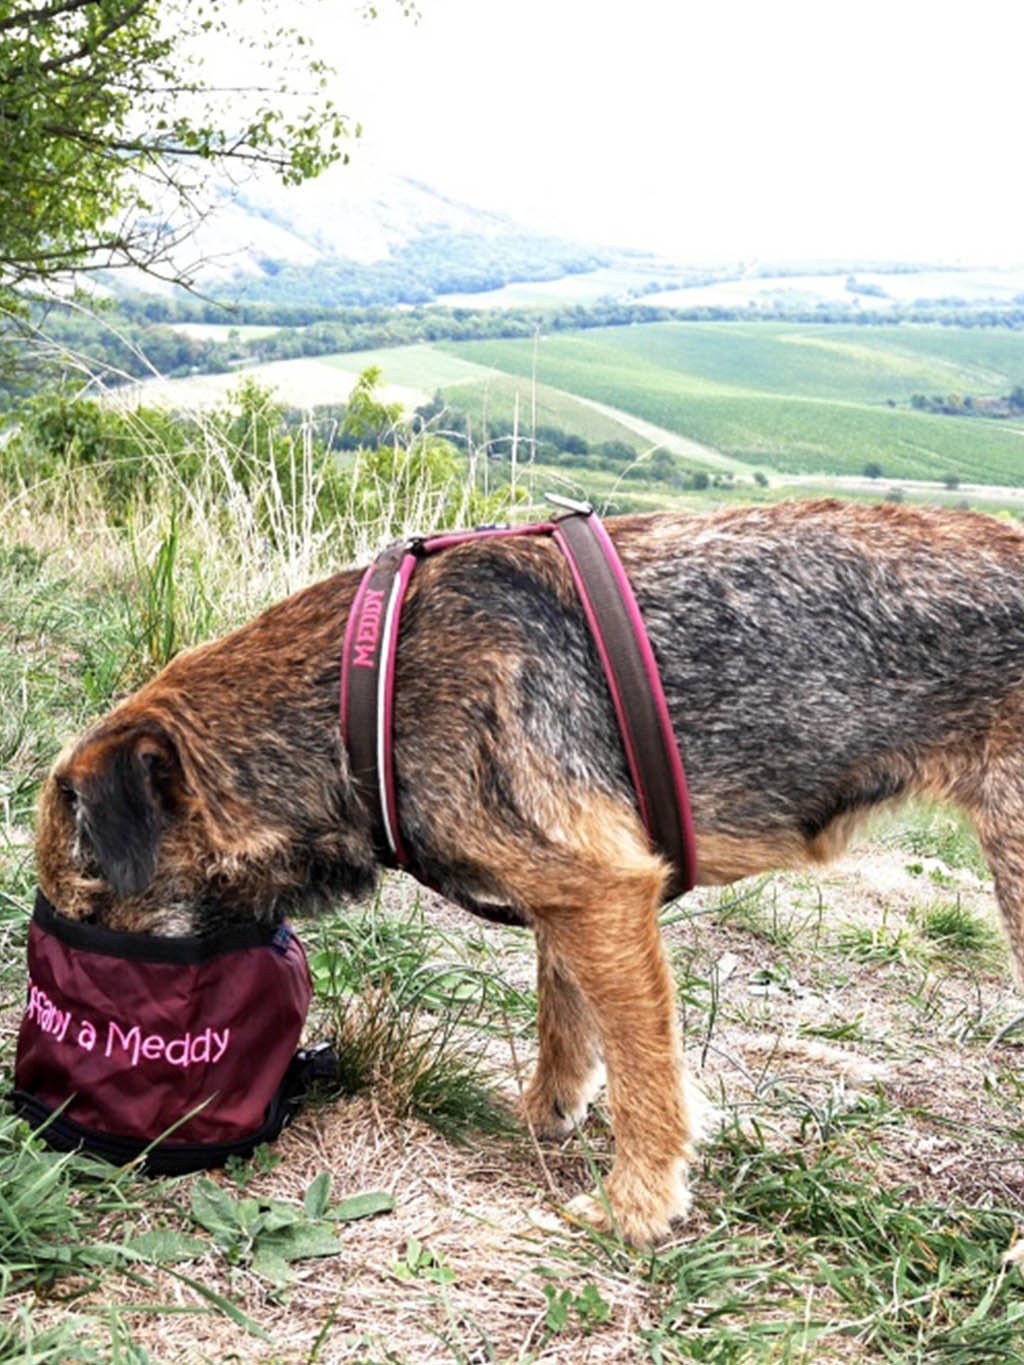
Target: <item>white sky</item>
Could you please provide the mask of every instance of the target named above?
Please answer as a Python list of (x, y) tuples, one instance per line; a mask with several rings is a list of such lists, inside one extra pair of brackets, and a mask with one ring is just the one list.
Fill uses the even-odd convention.
[(1007, 263), (1024, 261), (1024, 4), (1019, 0), (923, 3), (919, 0), (772, 0), (676, 0), (420, 0), (421, 20), (414, 25), (383, 0), (377, 21), (358, 20), (345, 0), (327, 0), (317, 9), (288, 13), (300, 26), (313, 14), (324, 53), (340, 70), (338, 101), (364, 124), (366, 149), (378, 160), (480, 206), (507, 210), (525, 222), (597, 241), (652, 248), (682, 260), (864, 256)]

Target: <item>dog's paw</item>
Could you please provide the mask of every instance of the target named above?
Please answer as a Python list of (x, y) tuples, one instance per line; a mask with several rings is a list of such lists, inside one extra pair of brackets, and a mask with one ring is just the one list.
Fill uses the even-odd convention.
[(586, 1118), (590, 1101), (603, 1084), (605, 1074), (603, 1064), (596, 1064), (583, 1079), (554, 1074), (541, 1074), (539, 1067), (526, 1090), (522, 1105), (525, 1122), (538, 1136), (559, 1141), (569, 1136), (577, 1126), (581, 1126)]
[(608, 1201), (601, 1198), (600, 1191), (592, 1194), (588, 1193), (577, 1195), (565, 1205), (564, 1212), (573, 1221), (583, 1224), (600, 1233), (611, 1233), (615, 1231), (611, 1210)]
[(523, 1112), (525, 1121), (538, 1137), (560, 1141), (570, 1135), (576, 1126), (581, 1125), (586, 1117), (588, 1105), (585, 1099), (570, 1107), (542, 1092), (535, 1092), (531, 1089), (527, 1091), (523, 1101)]
[(670, 1236), (672, 1220), (684, 1218), (691, 1208), (691, 1199), (685, 1176), (685, 1166), (681, 1163), (667, 1180), (645, 1179), (632, 1172), (613, 1171), (603, 1192), (578, 1195), (566, 1205), (565, 1212), (570, 1218), (604, 1234), (618, 1234), (625, 1242), (644, 1250)]

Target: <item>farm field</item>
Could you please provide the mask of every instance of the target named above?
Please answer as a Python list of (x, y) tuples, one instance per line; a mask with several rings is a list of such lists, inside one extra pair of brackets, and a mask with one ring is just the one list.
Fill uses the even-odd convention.
[(581, 436), (592, 444), (615, 440), (624, 442), (639, 450), (664, 443), (685, 452), (695, 467), (728, 468), (740, 472), (744, 467), (661, 429), (648, 431), (645, 423), (629, 414), (544, 384), (524, 386), (521, 380), (497, 371), (488, 371), (484, 379), (468, 380), (442, 386), (442, 398), (450, 404), (480, 418), (481, 430), (491, 421), (513, 422), (517, 409), (521, 433), (526, 437), (534, 427), (554, 426)]
[(543, 337), (537, 347), (522, 341), (443, 343), (445, 351), (529, 379), (535, 372), (539, 382), (622, 409), (753, 466), (793, 474), (860, 474), (868, 462), (879, 463), (888, 477), (942, 480), (947, 474), (979, 482), (1015, 485), (1024, 482), (1024, 422), (953, 418), (904, 408), (914, 393), (971, 395), (1006, 393), (1024, 377), (1024, 338), (1012, 332), (967, 333), (937, 328), (851, 328), (786, 324), (710, 324), (664, 323)]
[[(144, 405), (183, 410), (198, 410), (222, 405), (244, 379), (251, 379), (271, 390), (284, 403), (307, 409), (325, 405), (339, 405), (345, 402), (360, 373), (358, 368), (344, 366), (331, 357), (304, 357), (244, 366), (225, 372), (193, 375), (185, 378), (147, 378), (107, 390), (107, 401), (125, 407)], [(387, 378), (379, 394), (385, 402), (397, 402), (408, 412), (425, 401), (429, 391), (390, 382)], [(440, 366), (453, 371), (468, 364), (447, 356), (441, 359)]]

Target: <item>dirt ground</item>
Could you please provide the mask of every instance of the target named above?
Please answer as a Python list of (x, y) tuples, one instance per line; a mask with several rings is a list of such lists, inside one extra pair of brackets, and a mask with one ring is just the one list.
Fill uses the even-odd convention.
[[(997, 918), (989, 884), (976, 873), (910, 852), (889, 838), (875, 840), (830, 869), (691, 896), (668, 912), (665, 932), (681, 987), (689, 1064), (715, 1109), (704, 1159), (694, 1170), (695, 1211), (661, 1254), (685, 1265), (700, 1258), (708, 1237), (721, 1234), (716, 1134), (757, 1125), (781, 1150), (860, 1115), (873, 1141), (852, 1153), (853, 1174), (878, 1189), (900, 1189), (907, 1201), (984, 1201), (1024, 1210), (1024, 1151), (1020, 1094), (1007, 1079), (1020, 1070), (1020, 1033), (991, 1046), (992, 1035), (1019, 1010), (1001, 942), (979, 963), (938, 957), (914, 930), (922, 903), (950, 898), (993, 927)], [(735, 1354), (704, 1355), (669, 1337), (659, 1357), (650, 1345), (665, 1314), (665, 1286), (654, 1287), (650, 1257), (598, 1247), (559, 1212), (566, 1199), (592, 1185), (591, 1163), (605, 1170), (613, 1146), (601, 1102), (582, 1139), (541, 1146), (525, 1135), (452, 1142), (418, 1121), (398, 1120), (370, 1094), (308, 1109), (279, 1140), (275, 1169), (255, 1177), (245, 1192), (300, 1199), (315, 1174), (331, 1171), (335, 1198), (372, 1189), (394, 1194), (394, 1212), (344, 1226), (341, 1254), (297, 1262), (298, 1281), (279, 1297), (258, 1276), (213, 1254), (187, 1266), (188, 1275), (229, 1298), (271, 1338), (265, 1341), (223, 1313), (210, 1311), (190, 1285), (159, 1270), (143, 1285), (118, 1281), (115, 1302), (136, 1343), (165, 1361), (398, 1362), (467, 1361), (617, 1362), (644, 1359), (797, 1360), (832, 1361), (880, 1358), (851, 1333), (823, 1340), (809, 1353), (778, 1355), (754, 1338), (744, 1354), (741, 1321)], [(468, 933), (483, 939), (504, 979), (525, 988), (533, 975), (529, 936), (482, 926), (434, 898), (426, 919), (455, 942)], [(486, 1045), (510, 1105), (529, 1069), (533, 1040), (512, 1028)], [(50, 1314), (93, 1311), (110, 1301), (96, 1290), (73, 1304), (35, 1301), (32, 1320), (42, 1326)], [(174, 1223), (174, 1204), (188, 1210), (186, 1181), (134, 1230)], [(551, 1295), (569, 1289), (568, 1321), (551, 1318)], [(397, 909), (408, 903), (410, 884), (398, 880), (389, 894)], [(799, 1281), (780, 1312), (800, 1313)], [(807, 1282), (805, 1311), (824, 1307)], [(145, 1314), (154, 1301), (184, 1311)], [(736, 1201), (744, 1200), (743, 1171), (737, 1170)], [(699, 983), (713, 983), (710, 1008)]]

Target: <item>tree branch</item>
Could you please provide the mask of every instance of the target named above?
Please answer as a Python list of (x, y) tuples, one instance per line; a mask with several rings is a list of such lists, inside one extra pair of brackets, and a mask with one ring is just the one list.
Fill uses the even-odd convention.
[(89, 133), (82, 129), (60, 124), (45, 123), (42, 127), (47, 134), (74, 142), (97, 152), (132, 153), (153, 157), (168, 157), (208, 161), (225, 158), (250, 164), (275, 167), (290, 164), (287, 150), (275, 152), (254, 147), (247, 151), (245, 138), (241, 135), (232, 143), (216, 148), (188, 147), (169, 139), (165, 141), (136, 139), (119, 139)]
[(0, 19), (0, 33), (19, 27), (26, 27), (36, 22), (44, 22), (96, 4), (98, 0), (62, 0), (62, 2), (51, 6), (27, 11)]
[[(40, 73), (44, 74), (74, 63), (84, 57), (93, 55), (106, 41), (135, 18), (146, 8), (148, 0), (136, 0), (135, 4), (131, 6), (106, 28), (83, 44), (75, 51), (42, 63), (35, 69)], [(14, 75), (23, 74), (16, 69)]]

